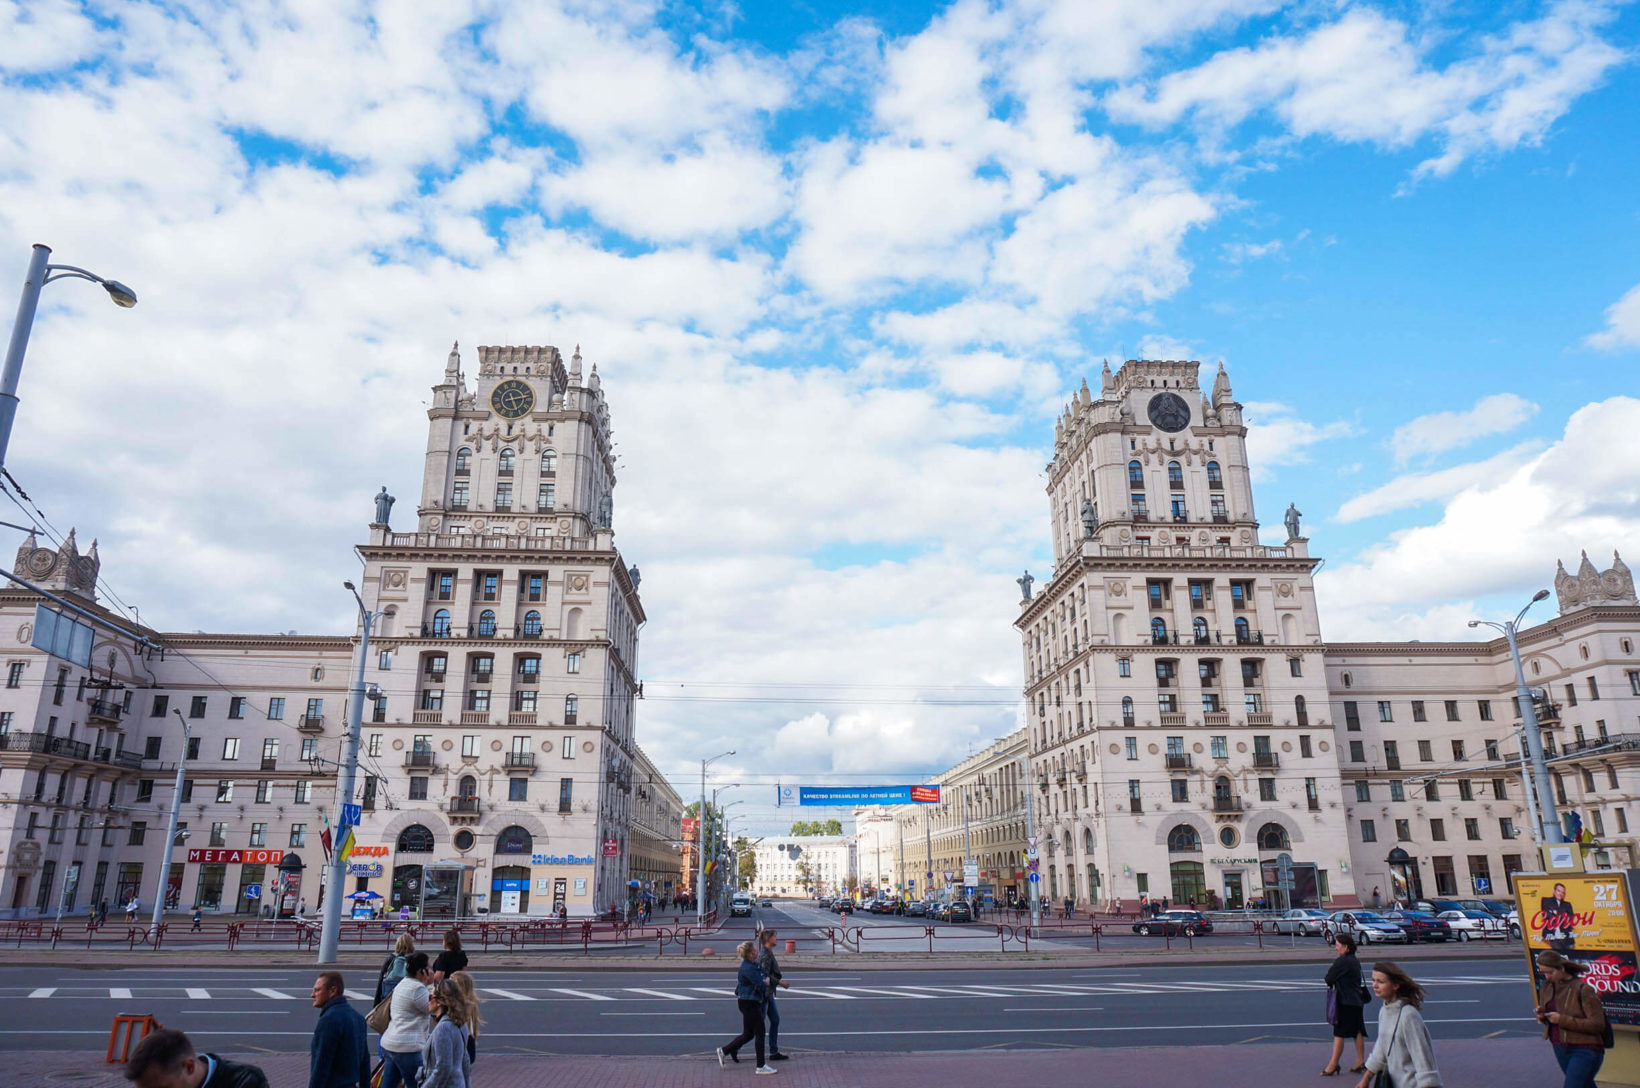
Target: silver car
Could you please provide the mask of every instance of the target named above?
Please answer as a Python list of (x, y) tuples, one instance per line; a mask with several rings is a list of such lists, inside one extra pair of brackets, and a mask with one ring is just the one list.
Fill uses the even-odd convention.
[(1322, 937), (1331, 944), (1337, 934), (1344, 933), (1350, 935), (1358, 945), (1377, 943), (1409, 943), (1408, 936), (1402, 928), (1376, 912), (1367, 910), (1333, 912), (1323, 925)]
[(1298, 908), (1290, 910), (1280, 917), (1269, 923), (1271, 931), (1276, 934), (1294, 934), (1302, 936), (1320, 935), (1329, 916), (1324, 910), (1310, 908)]

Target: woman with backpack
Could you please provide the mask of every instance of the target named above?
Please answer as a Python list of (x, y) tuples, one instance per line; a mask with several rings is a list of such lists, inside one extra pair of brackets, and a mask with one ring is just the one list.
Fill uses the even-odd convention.
[(407, 957), (415, 951), (414, 942), (409, 932), (400, 935), (392, 952), (385, 959), (379, 974), (375, 997), (376, 1005), (384, 1000), (401, 979), (406, 977), (406, 969)]
[(1365, 1067), (1365, 1045), (1364, 1006), (1370, 994), (1363, 983), (1361, 966), (1356, 954), (1358, 945), (1349, 933), (1338, 932), (1333, 943), (1339, 954), (1326, 973), (1325, 982), (1328, 988), (1328, 1017), (1333, 1029), (1332, 1051), (1329, 1063), (1321, 1072), (1322, 1077), (1341, 1073), (1341, 1061), (1346, 1040), (1354, 1039), (1357, 1058), (1351, 1072), (1361, 1072)]
[(1565, 958), (1554, 950), (1538, 952), (1535, 963), (1545, 982), (1538, 992), (1541, 1002), (1535, 1010), (1537, 1019), (1545, 1025), (1545, 1035), (1550, 1041), (1557, 1061), (1564, 1075), (1564, 1088), (1593, 1088), (1604, 1058), (1608, 1021), (1598, 993), (1580, 977), (1586, 965)]

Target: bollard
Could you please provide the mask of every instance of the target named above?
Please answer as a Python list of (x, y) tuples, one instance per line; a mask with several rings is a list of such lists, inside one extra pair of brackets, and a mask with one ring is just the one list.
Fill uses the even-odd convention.
[(708, 946), (701, 950), (700, 954), (704, 956), (714, 955), (715, 951), (712, 947)]
[(785, 943), (785, 949), (786, 953), (791, 954), (796, 952), (796, 940), (788, 939)]
[[(139, 1041), (152, 1031), (159, 1030), (161, 1026), (152, 1015), (119, 1014), (114, 1017), (109, 1040), (107, 1055), (107, 1064), (122, 1063), (128, 1059), (132, 1043)], [(120, 1049), (116, 1057), (116, 1047)], [(125, 1029), (122, 1036), (121, 1028)]]

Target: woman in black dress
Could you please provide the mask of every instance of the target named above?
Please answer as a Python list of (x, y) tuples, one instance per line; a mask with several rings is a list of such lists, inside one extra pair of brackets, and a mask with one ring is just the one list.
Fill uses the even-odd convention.
[(444, 934), (443, 949), (434, 961), (433, 968), (435, 981), (447, 978), (456, 972), (467, 969), (468, 958), (462, 949), (459, 931), (452, 929)]
[(1336, 996), (1336, 1017), (1334, 1021), (1331, 1059), (1320, 1075), (1331, 1076), (1341, 1073), (1340, 1065), (1346, 1040), (1354, 1039), (1358, 1059), (1350, 1072), (1361, 1072), (1365, 1066), (1364, 989), (1361, 966), (1356, 954), (1357, 946), (1354, 938), (1344, 932), (1335, 936), (1334, 944), (1339, 954), (1325, 975), (1325, 983)]

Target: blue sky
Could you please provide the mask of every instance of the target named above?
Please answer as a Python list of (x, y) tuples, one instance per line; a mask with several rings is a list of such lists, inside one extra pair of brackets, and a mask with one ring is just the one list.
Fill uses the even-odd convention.
[[(604, 377), (624, 461), (616, 494), (618, 543), (645, 571), (643, 742), (665, 769), (738, 746), (741, 776), (917, 777), (1012, 727), (1020, 679), (1013, 576), (1050, 569), (1042, 471), (1059, 405), (1105, 358), (1180, 357), (1226, 363), (1252, 425), (1256, 496), (1268, 526), (1295, 500), (1319, 555), (1323, 629), (1330, 638), (1465, 637), (1470, 614), (1504, 612), (1585, 548), (1600, 562), (1637, 540), (1640, 448), (1640, 214), (1636, 6), (1598, 2), (1374, 4), (1222, 0), (849, 4), (170, 4), (0, 0), (0, 264), (19, 278), (31, 241), (134, 285), (143, 305), (118, 313), (71, 283), (51, 289), (35, 332), (9, 466), (57, 524), (100, 539), (109, 586), (169, 629), (345, 631), (352, 601), (334, 591), (382, 481), (409, 507), (419, 489), (424, 402), (451, 342), (579, 344)], [(717, 690), (721, 702), (666, 701), (664, 691)]]

